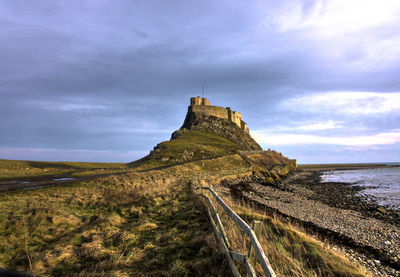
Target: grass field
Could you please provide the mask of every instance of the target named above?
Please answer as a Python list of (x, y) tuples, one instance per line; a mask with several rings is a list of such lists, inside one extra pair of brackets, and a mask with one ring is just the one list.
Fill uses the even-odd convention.
[[(61, 174), (96, 174), (100, 172), (123, 172), (127, 173), (33, 190), (0, 192), (0, 268), (31, 273), (42, 276), (231, 276), (226, 260), (216, 242), (207, 215), (204, 204), (193, 190), (192, 180), (196, 179), (205, 184), (216, 184), (225, 178), (236, 178), (250, 175), (261, 167), (252, 165), (236, 153), (237, 148), (234, 144), (220, 137), (199, 132), (182, 134), (178, 139), (163, 143), (160, 151), (152, 156), (135, 162), (127, 168), (124, 164), (11, 161), (0, 160), (0, 175), (2, 179)], [(228, 195), (224, 195), (227, 202), (249, 223), (254, 219), (262, 220), (264, 228), (260, 240), (278, 276), (365, 276), (361, 269), (292, 226), (284, 224), (231, 199)], [(222, 216), (234, 250), (246, 254), (248, 241), (226, 216)], [(166, 165), (170, 167), (151, 170), (153, 168)], [(259, 162), (259, 156), (253, 158)], [(141, 172), (137, 169), (149, 169)]]
[(142, 274), (149, 276), (208, 276), (225, 276), (230, 274), (224, 264), (224, 259), (217, 248), (203, 207), (186, 181), (195, 172), (203, 172), (212, 168), (222, 171), (241, 169), (247, 164), (238, 157), (223, 162), (217, 161), (199, 162), (166, 170), (109, 177), (65, 186), (26, 191), (4, 193), (0, 195), (0, 267), (20, 271), (28, 271), (40, 275), (72, 276), (76, 274), (96, 276), (107, 274), (111, 276), (138, 276)]
[(121, 163), (101, 163), (79, 162), (47, 162), (31, 161), (9, 160), (0, 160), (0, 179), (6, 180), (9, 179), (14, 179), (38, 177), (43, 176), (70, 173), (74, 176), (79, 176), (95, 174), (103, 172), (116, 172), (126, 170), (125, 164)]
[[(253, 171), (250, 165), (237, 154), (219, 158), (188, 163), (163, 169), (95, 179), (91, 181), (29, 191), (19, 191), (0, 194), (0, 268), (31, 272), (38, 275), (51, 276), (229, 276), (230, 272), (225, 260), (216, 243), (205, 212), (205, 207), (196, 195), (189, 181), (195, 177), (207, 182), (215, 182), (226, 177), (235, 178), (236, 174)], [(228, 198), (226, 201), (249, 223), (254, 219), (263, 220), (265, 231), (260, 239), (271, 262), (279, 276), (364, 276), (361, 270), (309, 237), (296, 231), (292, 226), (285, 225)], [(248, 242), (236, 227), (223, 217), (234, 249), (239, 252), (246, 253)]]

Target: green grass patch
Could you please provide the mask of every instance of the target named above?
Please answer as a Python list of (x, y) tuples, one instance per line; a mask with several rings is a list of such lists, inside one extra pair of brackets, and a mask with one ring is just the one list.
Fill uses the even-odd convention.
[(178, 138), (168, 141), (160, 143), (157, 149), (144, 158), (129, 164), (129, 166), (139, 169), (147, 169), (171, 165), (208, 158), (233, 154), (237, 152), (238, 146), (234, 143), (224, 138), (214, 134), (203, 132), (189, 131), (181, 134)]

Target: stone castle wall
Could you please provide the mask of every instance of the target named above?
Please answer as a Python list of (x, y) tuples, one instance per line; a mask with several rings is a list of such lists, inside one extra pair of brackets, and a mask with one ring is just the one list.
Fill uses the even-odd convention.
[(192, 105), (194, 106), (190, 106), (189, 108), (192, 112), (205, 114), (205, 115), (209, 116), (213, 116), (221, 118), (228, 120), (228, 114), (227, 109), (218, 106), (214, 106)]
[(226, 110), (228, 114), (228, 119), (236, 124), (240, 127), (241, 127), (242, 116), (241, 113), (234, 111), (233, 112), (230, 108), (226, 108)]
[(211, 106), (209, 100), (206, 98), (196, 97), (192, 97), (190, 101), (189, 112), (198, 113), (203, 114), (209, 116), (213, 116), (224, 119), (228, 120), (234, 123), (244, 131), (250, 133), (246, 123), (242, 119), (242, 114), (238, 112), (231, 110), (228, 106), (227, 108), (216, 106)]

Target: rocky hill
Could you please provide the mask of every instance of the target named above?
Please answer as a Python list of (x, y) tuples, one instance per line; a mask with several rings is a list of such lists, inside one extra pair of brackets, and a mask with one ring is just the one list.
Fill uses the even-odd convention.
[(210, 115), (188, 111), (186, 118), (182, 127), (177, 131), (173, 133), (171, 139), (175, 139), (180, 135), (188, 131), (198, 131), (215, 134), (225, 138), (231, 141), (237, 145), (239, 150), (244, 150), (248, 151), (255, 150), (262, 150), (261, 146), (254, 140), (248, 132), (246, 132), (240, 128), (234, 123), (230, 121)]
[(166, 141), (158, 144), (147, 156), (137, 161), (130, 163), (129, 166), (138, 167), (142, 169), (146, 169), (165, 166), (203, 159), (211, 158), (234, 154), (240, 151), (259, 151), (263, 149), (260, 146), (251, 136), (246, 123), (241, 119), (241, 114), (230, 109), (216, 106), (211, 106), (206, 98), (195, 97), (191, 99), (191, 104), (188, 108), (187, 115), (181, 128), (173, 133), (170, 141)]

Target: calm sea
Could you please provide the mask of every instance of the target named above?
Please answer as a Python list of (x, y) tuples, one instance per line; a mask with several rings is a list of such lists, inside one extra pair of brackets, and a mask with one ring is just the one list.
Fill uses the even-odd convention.
[(359, 186), (366, 188), (358, 193), (369, 200), (377, 203), (381, 205), (400, 210), (400, 167), (395, 167), (393, 168), (360, 169), (358, 170), (336, 170), (324, 172), (322, 176), (322, 182), (344, 182), (353, 184)]

